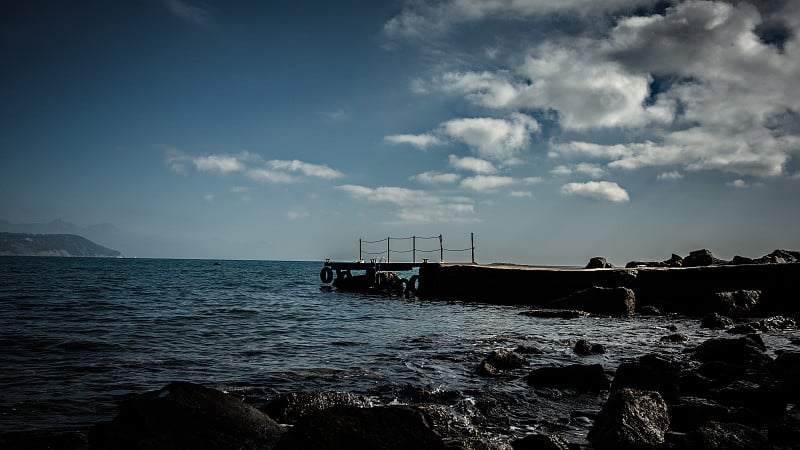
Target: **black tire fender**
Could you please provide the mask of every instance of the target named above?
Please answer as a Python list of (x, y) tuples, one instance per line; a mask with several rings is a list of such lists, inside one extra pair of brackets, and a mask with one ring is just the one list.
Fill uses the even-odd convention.
[(412, 275), (408, 281), (407, 284), (407, 289), (409, 292), (416, 293), (418, 289), (418, 279), (419, 279), (418, 275)]
[(326, 266), (321, 269), (320, 273), (320, 280), (324, 283), (330, 283), (333, 279), (333, 272), (331, 268)]

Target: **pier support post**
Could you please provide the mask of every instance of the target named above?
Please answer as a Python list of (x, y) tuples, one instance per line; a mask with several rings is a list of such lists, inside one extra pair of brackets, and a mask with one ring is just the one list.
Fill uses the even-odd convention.
[(440, 262), (443, 262), (443, 239), (441, 234), (437, 237), (439, 238), (440, 246)]
[(472, 232), (470, 233), (471, 237), (471, 260), (474, 265), (475, 262), (475, 256), (474, 237), (474, 233)]

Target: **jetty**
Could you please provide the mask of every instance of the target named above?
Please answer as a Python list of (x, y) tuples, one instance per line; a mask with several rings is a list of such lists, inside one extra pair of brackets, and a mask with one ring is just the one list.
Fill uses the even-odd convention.
[[(379, 241), (359, 241), (359, 256), (367, 254), (362, 247), (364, 242), (386, 243), (385, 258), (351, 262), (337, 262), (326, 260), (320, 274), (321, 281), (346, 290), (377, 289), (415, 294), (421, 297), (550, 308), (564, 307), (571, 296), (592, 291), (598, 302), (607, 302), (612, 289), (640, 312), (645, 306), (665, 312), (700, 314), (719, 310), (721, 303), (727, 302), (735, 306), (755, 296), (761, 313), (800, 315), (800, 302), (796, 300), (800, 275), (800, 253), (780, 250), (757, 260), (739, 257), (730, 262), (716, 259), (706, 250), (694, 252), (684, 260), (674, 254), (671, 260), (622, 268), (608, 266), (599, 268), (548, 267), (500, 263), (481, 265), (474, 262), (474, 235), (470, 235), (470, 247), (454, 251), (471, 251), (471, 261), (456, 263), (420, 261), (400, 262), (388, 261), (390, 253), (406, 250), (392, 250), (389, 243), (402, 238), (386, 238)], [(438, 251), (441, 259), (446, 251), (440, 234)], [(417, 271), (407, 279), (395, 273)], [(415, 255), (418, 250), (415, 237), (413, 247)], [(688, 260), (697, 254), (703, 257)]]

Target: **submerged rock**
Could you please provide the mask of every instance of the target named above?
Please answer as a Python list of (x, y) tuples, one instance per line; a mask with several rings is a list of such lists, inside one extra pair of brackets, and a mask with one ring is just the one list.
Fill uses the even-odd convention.
[(737, 325), (727, 330), (728, 333), (735, 334), (748, 334), (760, 332), (773, 332), (796, 327), (796, 323), (794, 319), (781, 316), (772, 316), (772, 317)]
[(312, 412), (321, 410), (335, 406), (340, 406), (344, 405), (351, 406), (364, 407), (373, 406), (367, 398), (344, 392), (314, 392), (312, 393), (291, 393), (277, 397), (265, 405), (262, 410), (272, 418), (282, 423), (293, 423), (306, 414)]
[(523, 357), (514, 352), (503, 349), (494, 350), (477, 366), (476, 371), (479, 375), (497, 375), (501, 371), (511, 370), (522, 367), (527, 364), (527, 360)]
[(588, 341), (584, 339), (579, 339), (576, 343), (573, 350), (577, 355), (586, 356), (594, 354), (601, 354), (605, 353), (605, 347), (601, 344), (593, 344)]
[(707, 314), (702, 318), (701, 324), (701, 328), (720, 329), (727, 328), (733, 325), (733, 320), (728, 317), (715, 312)]
[(585, 317), (589, 316), (589, 313), (585, 311), (575, 310), (532, 310), (520, 312), (520, 315), (543, 318), (549, 318), (572, 319)]

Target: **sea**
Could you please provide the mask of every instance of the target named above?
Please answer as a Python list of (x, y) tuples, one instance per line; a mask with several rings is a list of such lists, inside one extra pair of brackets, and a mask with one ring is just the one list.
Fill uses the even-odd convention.
[[(529, 307), (478, 303), (457, 299), (423, 299), (410, 294), (357, 293), (340, 291), (319, 281), (323, 261), (255, 261), (109, 258), (0, 257), (0, 433), (37, 430), (82, 430), (115, 416), (118, 401), (126, 396), (158, 389), (173, 381), (190, 381), (227, 392), (257, 406), (290, 392), (337, 391), (361, 395), (374, 404), (402, 404), (422, 398), (439, 402), (474, 432), (503, 439), (541, 431), (583, 436), (603, 401), (603, 397), (553, 389), (532, 389), (523, 378), (533, 368), (576, 363), (601, 363), (610, 376), (620, 363), (653, 352), (685, 358), (686, 349), (725, 332), (700, 328), (698, 319), (678, 316), (588, 317), (573, 319), (539, 318), (519, 314)], [(533, 345), (544, 351), (539, 355), (526, 355), (528, 366), (496, 377), (477, 376), (475, 368), (493, 349), (513, 349), (520, 345)], [(605, 353), (581, 357), (572, 352), (578, 338), (604, 345)], [(763, 335), (771, 352), (790, 347), (791, 334)], [(684, 342), (665, 342), (661, 338), (677, 332), (687, 335)]]

